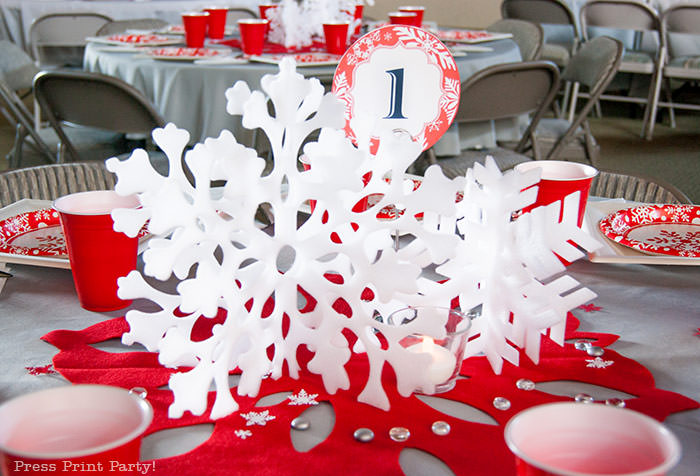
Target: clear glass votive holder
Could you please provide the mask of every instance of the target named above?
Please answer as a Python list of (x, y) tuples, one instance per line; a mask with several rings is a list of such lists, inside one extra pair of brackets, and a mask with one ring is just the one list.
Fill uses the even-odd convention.
[(418, 334), (412, 334), (405, 337), (398, 343), (410, 352), (421, 354), (424, 353), (431, 356), (432, 360), (427, 369), (427, 374), (423, 380), (426, 383), (413, 390), (418, 393), (431, 394), (446, 392), (454, 388), (456, 381), (464, 356), (468, 333), (471, 326), (472, 314), (465, 314), (458, 310), (441, 307), (417, 306), (397, 310), (388, 316), (387, 321), (389, 325), (405, 325), (419, 318), (424, 319), (441, 319), (447, 315), (445, 326), (445, 334), (441, 337)]

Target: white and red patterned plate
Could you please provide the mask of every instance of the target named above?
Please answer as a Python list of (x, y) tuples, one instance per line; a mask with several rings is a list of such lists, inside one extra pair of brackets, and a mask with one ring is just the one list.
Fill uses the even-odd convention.
[(45, 208), (39, 210), (23, 213), (0, 221), (0, 252), (19, 255), (34, 256), (67, 256), (64, 237), (60, 224), (59, 215), (55, 210)]
[(86, 41), (101, 43), (111, 45), (153, 46), (160, 46), (173, 45), (182, 43), (182, 38), (174, 38), (162, 35), (152, 34), (131, 34), (125, 33), (107, 36), (95, 37), (88, 37)]
[[(389, 221), (398, 219), (402, 216), (405, 210), (401, 209), (394, 205), (388, 205), (383, 208), (377, 213), (376, 218), (379, 220)], [(367, 197), (368, 208), (374, 206), (381, 200), (382, 196), (379, 194), (372, 194)], [(422, 184), (422, 177), (407, 177), (412, 183), (412, 191), (416, 191)], [(458, 192), (455, 201), (458, 202), (462, 201), (464, 197), (463, 192)], [(418, 213), (415, 218), (419, 220), (423, 218), (423, 213)], [(384, 178), (385, 181), (390, 182), (391, 178)]]
[[(345, 103), (345, 132), (352, 141), (365, 140), (376, 141), (381, 135), (398, 129), (407, 131), (425, 150), (434, 144), (450, 126), (458, 110), (460, 91), (460, 77), (455, 61), (447, 47), (432, 33), (416, 27), (400, 25), (389, 25), (371, 31), (356, 41), (342, 57), (334, 75), (333, 91), (338, 98)], [(360, 132), (353, 129), (375, 123), (371, 138), (357, 137)]]
[(327, 53), (317, 52), (310, 52), (308, 53), (286, 54), (276, 54), (254, 55), (249, 58), (252, 61), (274, 64), (278, 64), (285, 58), (290, 57), (294, 59), (297, 67), (305, 67), (326, 66), (337, 65), (340, 59), (340, 56)]
[(203, 59), (217, 58), (229, 54), (229, 50), (209, 48), (168, 47), (163, 47), (161, 48), (155, 48), (147, 52), (146, 55), (154, 59), (176, 61), (191, 61)]
[(600, 221), (599, 228), (606, 237), (617, 243), (648, 254), (700, 258), (700, 206), (694, 205), (646, 205), (622, 210), (610, 214)]
[(472, 30), (453, 29), (449, 30), (442, 30), (438, 32), (438, 37), (443, 41), (462, 43), (479, 43), (499, 40), (504, 39), (512, 38), (512, 34), (508, 33), (492, 33), (487, 31), (477, 30)]

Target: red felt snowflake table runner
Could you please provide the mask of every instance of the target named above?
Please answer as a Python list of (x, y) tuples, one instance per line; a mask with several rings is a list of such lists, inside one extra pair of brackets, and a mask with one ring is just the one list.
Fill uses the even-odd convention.
[[(459, 401), (485, 412), (499, 424), (493, 425), (462, 420), (442, 413), (413, 396), (404, 399), (387, 385), (392, 408), (388, 412), (357, 402), (356, 397), (364, 385), (368, 366), (362, 355), (354, 355), (346, 367), (352, 383), (350, 390), (327, 395), (319, 376), (304, 371), (298, 381), (288, 377), (264, 380), (258, 398), (235, 396), (241, 410), (220, 420), (210, 421), (207, 413), (198, 417), (186, 413), (182, 419), (168, 419), (167, 412), (173, 393), (163, 388), (173, 370), (159, 366), (156, 354), (147, 352), (108, 353), (90, 345), (119, 337), (129, 328), (124, 318), (115, 318), (78, 331), (56, 330), (42, 338), (60, 350), (53, 360), (54, 368), (73, 383), (98, 383), (128, 388), (145, 387), (156, 416), (147, 434), (170, 428), (210, 422), (215, 424), (213, 433), (208, 440), (188, 453), (158, 460), (151, 474), (208, 475), (252, 475), (365, 474), (400, 475), (399, 454), (406, 447), (421, 449), (444, 461), (456, 475), (514, 474), (514, 463), (503, 439), (503, 426), (514, 414), (533, 405), (573, 399), (538, 390), (521, 390), (515, 385), (519, 378), (529, 379), (536, 383), (564, 380), (573, 380), (615, 389), (636, 396), (626, 400), (626, 406), (662, 421), (671, 413), (700, 407), (698, 403), (681, 395), (656, 388), (651, 373), (640, 364), (609, 349), (600, 357), (592, 357), (568, 343), (563, 348), (543, 338), (539, 366), (522, 355), (519, 368), (506, 363), (502, 375), (494, 375), (485, 357), (473, 357), (465, 360), (456, 387), (438, 397)], [(297, 452), (291, 443), (290, 422), (317, 401), (332, 404), (336, 423), (327, 438), (307, 452)], [(566, 340), (589, 339), (596, 346), (607, 347), (618, 339), (616, 335), (578, 331), (579, 320), (568, 314)], [(259, 398), (280, 392), (291, 392), (292, 396), (276, 406), (255, 407)], [(412, 436), (404, 443), (389, 439), (389, 429), (398, 426), (409, 428)], [(352, 433), (361, 426), (372, 429), (376, 437), (369, 443), (357, 442)], [(432, 422), (444, 420), (452, 427), (448, 436), (438, 436), (431, 431)], [(504, 397), (512, 403), (508, 410), (498, 410), (492, 404), (495, 397)], [(205, 332), (217, 319), (210, 319), (198, 332)], [(299, 361), (305, 364), (312, 355), (307, 352)], [(386, 368), (384, 377), (390, 381), (394, 375)], [(210, 393), (210, 409), (214, 395)]]

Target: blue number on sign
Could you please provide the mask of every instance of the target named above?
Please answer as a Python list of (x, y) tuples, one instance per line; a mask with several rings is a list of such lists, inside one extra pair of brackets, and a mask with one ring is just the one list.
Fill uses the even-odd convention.
[(391, 76), (391, 97), (390, 112), (384, 119), (407, 119), (402, 113), (403, 83), (404, 75), (404, 71), (403, 68), (385, 71)]

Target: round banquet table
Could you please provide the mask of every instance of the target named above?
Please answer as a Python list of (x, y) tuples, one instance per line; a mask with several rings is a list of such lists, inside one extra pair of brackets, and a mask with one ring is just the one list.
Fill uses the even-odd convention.
[[(225, 110), (225, 91), (237, 81), (242, 80), (247, 82), (251, 90), (260, 89), (260, 80), (263, 75), (278, 72), (277, 65), (251, 62), (244, 64), (204, 64), (193, 62), (151, 59), (142, 55), (123, 51), (117, 52), (96, 43), (90, 43), (85, 50), (84, 69), (120, 78), (143, 92), (153, 103), (167, 121), (189, 131), (193, 142), (200, 142), (209, 137), (218, 137), (222, 129), (231, 130), (239, 142), (249, 145), (253, 134), (240, 126), (240, 118), (230, 116)], [(521, 57), (517, 44), (507, 39), (480, 44), (493, 50), (485, 52), (469, 52), (455, 57), (462, 81), (477, 71), (493, 64), (519, 61)], [(495, 143), (492, 125), (487, 124), (466, 134), (469, 138), (446, 135), (442, 142), (450, 139), (450, 147), (465, 147), (465, 141), (469, 140), (479, 145), (489, 146)], [(297, 71), (308, 77), (318, 77), (325, 84), (330, 84), (335, 69), (334, 65), (314, 67), (298, 67)], [(499, 126), (499, 139), (511, 139), (518, 133), (510, 122)], [(456, 155), (460, 150), (455, 150), (451, 155)]]
[[(580, 329), (586, 332), (614, 333), (622, 337), (609, 347), (645, 366), (654, 377), (657, 388), (676, 392), (697, 400), (700, 394), (698, 347), (700, 343), (700, 316), (697, 305), (700, 286), (700, 274), (695, 266), (660, 266), (633, 264), (605, 264), (582, 260), (574, 263), (567, 270), (570, 275), (600, 295), (591, 304), (574, 310), (574, 314), (581, 322)], [(40, 339), (48, 332), (59, 329), (80, 330), (122, 315), (125, 310), (106, 313), (88, 312), (79, 306), (69, 270), (17, 264), (11, 264), (11, 271), (14, 276), (8, 280), (0, 296), (0, 360), (2, 367), (0, 382), (0, 402), (28, 392), (67, 384), (60, 376), (38, 371), (50, 364), (58, 349)], [(208, 439), (211, 433), (211, 425), (196, 425), (151, 433), (143, 439), (142, 461), (183, 454)], [(679, 438), (684, 449), (681, 463), (670, 472), (669, 476), (694, 476), (700, 466), (700, 408), (671, 414), (664, 422)], [(423, 464), (419, 458), (402, 464), (406, 475), (440, 476), (451, 474), (433, 466)], [(116, 339), (91, 345), (106, 352), (129, 352), (143, 350), (124, 346)], [(460, 435), (453, 431), (450, 437), (464, 438), (464, 445), (472, 445), (471, 435)], [(567, 382), (563, 382), (558, 395), (570, 395), (578, 390), (566, 389)], [(598, 398), (599, 389), (587, 391)], [(312, 431), (305, 438), (315, 438)], [(470, 474), (467, 461), (465, 474)]]
[(89, 0), (0, 0), (0, 8), (3, 20), (0, 24), (0, 33), (28, 51), (29, 47), (29, 34), (32, 23), (41, 16), (53, 13), (94, 12), (103, 14), (115, 20), (138, 18), (159, 18), (172, 23), (179, 23), (181, 19), (181, 13), (187, 11), (200, 10), (213, 4), (231, 7), (245, 7), (257, 12), (258, 0), (220, 0), (213, 2), (206, 0), (103, 0), (99, 1)]

